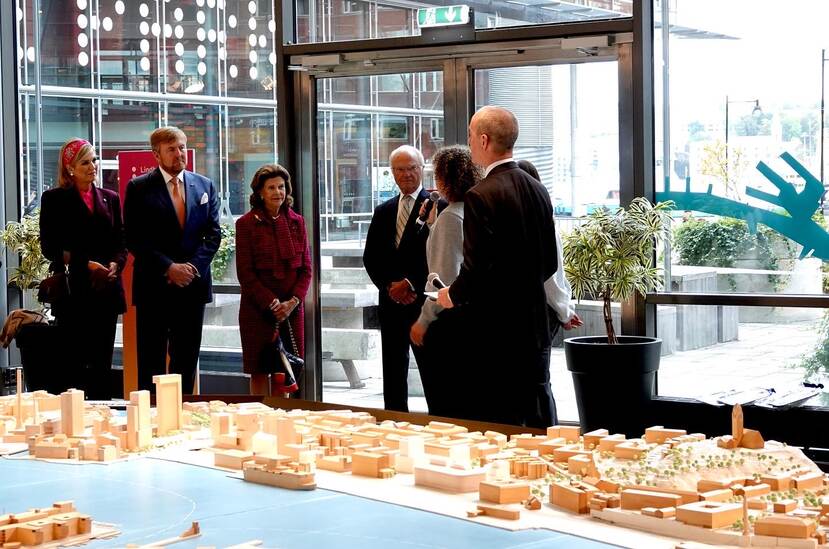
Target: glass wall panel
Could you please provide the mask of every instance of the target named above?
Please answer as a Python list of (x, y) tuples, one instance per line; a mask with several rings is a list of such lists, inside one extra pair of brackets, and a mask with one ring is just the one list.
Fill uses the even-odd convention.
[(21, 164), (20, 169), (21, 203), (24, 213), (28, 213), (35, 208), (39, 207), (38, 183), (39, 169), (38, 145), (39, 141), (38, 134), (38, 124), (37, 119), (39, 115), (36, 99), (33, 95), (25, 94), (19, 94), (18, 99), (20, 127), (20, 149)]
[(660, 396), (685, 397), (711, 402), (718, 399), (739, 398), (746, 399), (767, 396), (772, 388), (780, 406), (787, 399), (808, 399), (808, 405), (829, 405), (829, 393), (817, 387), (809, 387), (803, 383), (828, 385), (829, 369), (826, 350), (829, 343), (829, 324), (824, 310), (803, 308), (714, 306), (680, 305), (657, 307), (657, 335), (663, 342), (658, 388)]
[[(616, 209), (619, 205), (618, 67), (616, 61), (571, 65), (553, 65), (497, 68), (475, 71), (475, 110), (489, 104), (507, 107), (517, 116), (520, 128), (518, 140), (513, 151), (515, 159), (530, 160), (538, 169), (541, 182), (548, 190), (554, 209), (557, 232), (563, 236), (581, 223), (584, 216), (598, 209)], [(584, 327), (565, 332), (560, 331), (553, 343), (550, 366), (550, 376), (560, 421), (578, 420), (571, 375), (566, 369), (562, 338), (600, 334), (605, 332), (601, 302), (584, 298), (575, 305), (575, 311), (584, 320)], [(614, 323), (619, 330), (621, 315), (621, 304), (613, 303)]]
[(230, 106), (227, 110), (227, 149), (226, 153), (228, 168), (227, 182), (225, 186), (230, 212), (235, 216), (241, 215), (249, 209), (250, 183), (256, 170), (264, 164), (276, 162), (274, 147), (276, 126), (275, 114), (272, 109), (263, 109), (236, 107)]
[(220, 121), (219, 117), (220, 107), (213, 105), (187, 104), (169, 103), (168, 108), (168, 123), (178, 127), (187, 135), (187, 142), (188, 148), (193, 150), (195, 159), (194, 163), (196, 171), (214, 180), (218, 185), (221, 180), (221, 166), (222, 158), (220, 144)]
[(150, 150), (149, 135), (159, 125), (160, 105), (154, 102), (145, 102), (117, 99), (101, 99), (100, 103), (101, 117), (101, 131), (98, 141), (102, 144), (101, 165), (103, 173), (102, 182), (103, 186), (119, 193), (119, 177), (117, 167), (118, 153), (123, 151), (144, 150)]
[(276, 62), (274, 39), (275, 26), (272, 2), (240, 0), (180, 2), (132, 2), (121, 0), (112, 2), (40, 0), (41, 43), (35, 52), (32, 1), (17, 0), (20, 83), (34, 85), (34, 64), (37, 51), (40, 55), (42, 85), (49, 85), (131, 91), (181, 93), (268, 99), (274, 99), (274, 69)]
[(63, 0), (40, 0), (39, 20), (40, 24), (40, 44), (35, 44), (33, 33), (29, 34), (31, 56), (29, 69), (34, 72), (34, 55), (40, 57), (42, 84), (63, 86), (88, 87), (92, 86), (92, 76), (93, 54), (92, 43), (97, 35), (100, 26), (96, 15), (92, 13), (91, 2), (71, 2)]
[[(417, 22), (417, 7), (432, 7), (454, 5), (459, 3), (445, 0), (429, 1), (410, 8), (394, 2), (365, 2), (357, 0), (296, 0), (296, 20), (297, 40), (301, 43), (412, 36), (421, 35)], [(632, 0), (578, 0), (549, 2), (497, 0), (493, 2), (464, 2), (474, 10), (475, 28), (479, 29), (557, 23), (567, 23), (632, 17)]]
[[(43, 139), (40, 145), (43, 155), (43, 190), (49, 189), (57, 185), (57, 166), (59, 151), (64, 142), (71, 137), (80, 137), (91, 141), (93, 137), (92, 116), (92, 101), (88, 99), (61, 97), (44, 97), (42, 102), (43, 132)], [(31, 155), (36, 156), (35, 151), (31, 150)], [(36, 143), (30, 143), (33, 148)]]
[[(276, 29), (273, 12), (273, 2), (266, 0), (251, 1), (247, 0), (228, 0), (226, 10), (227, 16), (224, 31), (227, 37), (226, 48), (226, 72), (224, 78), (227, 83), (228, 95), (242, 97), (275, 98), (275, 71), (276, 59), (274, 39), (274, 33)], [(225, 53), (220, 53), (220, 58), (224, 61)]]
[[(431, 155), (443, 144), (443, 93), (441, 73), (426, 72), (337, 78), (318, 80), (318, 161), (320, 208), (322, 345), (323, 361), (323, 397), (326, 402), (348, 403), (377, 407), (383, 407), (381, 349), (377, 316), (378, 290), (371, 282), (363, 266), (362, 257), (366, 234), (375, 207), (399, 193), (389, 166), (389, 154), (400, 145), (412, 145), (423, 151), (427, 164), (423, 179), (423, 188), (432, 189), (434, 184), (429, 164)], [(410, 407), (416, 411), (426, 411), (416, 366), (412, 358), (409, 371)]]
[(513, 67), (475, 71), (475, 110), (487, 104), (504, 106), (512, 110), (518, 118), (520, 130), (514, 153), (516, 158), (529, 160), (536, 165), (542, 182), (550, 194), (557, 219), (565, 229), (579, 222), (578, 218), (600, 208), (614, 208), (619, 206), (619, 151), (617, 62), (601, 62), (585, 64)]
[(34, 44), (32, 7), (31, 3), (22, 3), (18, 1), (16, 7), (16, 32), (18, 81), (20, 85), (25, 85), (33, 83), (34, 79), (34, 73), (35, 51)]
[[(98, 14), (96, 20), (100, 18), (100, 24), (90, 43), (91, 52), (97, 51), (99, 56), (100, 87), (104, 89), (149, 92), (158, 91), (160, 67), (159, 60), (163, 55), (163, 35), (157, 19), (154, 4), (147, 2), (145, 10), (140, 2), (116, 2), (97, 2)], [(96, 2), (90, 2), (90, 10), (94, 9)], [(82, 29), (75, 29), (79, 34)], [(84, 41), (79, 35), (78, 40)]]
[(381, 5), (375, 2), (365, 2), (358, 0), (297, 0), (295, 5), (296, 13), (296, 34), (298, 43), (325, 42), (373, 38), (386, 38), (419, 35), (415, 19), (415, 10), (393, 5)]
[[(829, 15), (829, 5), (800, 0), (787, 3), (784, 11), (773, 5), (737, 0), (723, 4), (711, 1), (678, 0), (667, 3), (655, 2), (657, 82), (657, 199), (676, 202), (673, 225), (674, 243), (670, 253), (673, 291), (709, 292), (825, 294), (829, 239), (823, 208), (824, 151), (821, 127), (822, 74), (828, 42), (819, 22)], [(776, 45), (787, 40), (798, 42), (797, 55)], [(750, 25), (744, 16), (752, 13)], [(777, 39), (768, 41), (771, 32)]]
[(424, 187), (431, 188), (432, 182), (429, 158), (443, 143), (443, 94), (441, 73), (429, 72), (336, 78), (320, 80), (318, 86), (319, 115), (318, 119), (319, 149), (320, 199), (324, 241), (349, 240), (357, 239), (364, 230), (375, 206), (394, 195), (396, 190), (388, 165), (389, 153), (403, 144), (415, 144), (426, 157), (427, 167), (424, 173)]
[[(188, 136), (188, 143), (195, 153), (195, 169), (214, 180), (220, 195), (224, 242), (213, 263), (215, 280), (234, 284), (233, 231), (234, 219), (248, 210), (248, 185), (255, 168), (276, 158), (276, 105), (273, 3), (263, 0), (187, 0), (179, 2), (159, 1), (100, 0), (16, 0), (17, 22), (21, 155), (21, 204), (29, 210), (39, 205), (38, 192), (54, 184), (57, 150), (70, 135), (88, 139), (101, 149), (101, 185), (118, 190), (118, 152), (149, 149), (149, 133), (160, 125), (178, 125)], [(241, 372), (238, 327), (238, 296), (219, 293), (206, 312), (201, 371)], [(35, 6), (39, 5), (40, 41), (35, 41)], [(42, 95), (42, 134), (38, 127), (39, 112), (35, 96)], [(41, 60), (41, 83), (35, 76), (35, 61)], [(193, 101), (181, 100), (184, 94), (193, 96)], [(42, 152), (42, 170), (38, 156)]]

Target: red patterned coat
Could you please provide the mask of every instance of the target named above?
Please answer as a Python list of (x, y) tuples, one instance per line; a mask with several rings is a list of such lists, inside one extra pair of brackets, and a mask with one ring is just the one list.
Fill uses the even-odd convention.
[(239, 313), (239, 322), (243, 356), (243, 365), (245, 373), (265, 373), (272, 370), (266, 365), (261, 365), (259, 359), (263, 349), (272, 342), (275, 326), (275, 318), (269, 308), (275, 297), (284, 302), (295, 296), (300, 300), (300, 305), (294, 309), (289, 319), (297, 347), (293, 349), (283, 322), (280, 332), (288, 350), (304, 357), (303, 303), (311, 280), (312, 272), (310, 254), (304, 220), (300, 215), (285, 207), (278, 219), (274, 220), (261, 209), (253, 209), (236, 221), (236, 269), (241, 288), (241, 301)]

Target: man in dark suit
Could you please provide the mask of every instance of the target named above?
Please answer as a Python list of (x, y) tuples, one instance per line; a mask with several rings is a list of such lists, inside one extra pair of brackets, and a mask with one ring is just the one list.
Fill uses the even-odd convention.
[(135, 258), (132, 291), (132, 300), (136, 308), (138, 375), (139, 389), (153, 390), (152, 377), (165, 373), (166, 355), (170, 356), (169, 372), (181, 374), (183, 393), (193, 393), (201, 338), (205, 303), (212, 301), (211, 261), (220, 244), (219, 204), (214, 182), (200, 175), (186, 170), (186, 135), (176, 127), (161, 127), (151, 134), (150, 143), (159, 168), (130, 180), (126, 192), (124, 212), (127, 246)]
[(478, 320), (477, 332), (483, 340), (498, 340), (494, 345), (487, 344), (478, 358), (478, 401), (486, 404), (477, 411), (480, 419), (505, 423), (542, 427), (557, 423), (555, 404), (549, 382), (551, 331), (546, 306), (544, 283), (557, 269), (555, 230), (551, 201), (545, 188), (519, 167), (512, 158), (513, 147), (518, 137), (518, 121), (508, 109), (488, 106), (479, 110), (470, 121), (468, 139), (473, 161), (485, 170), (485, 178), (465, 194), (464, 241), (464, 260), (458, 276), (449, 288), (439, 290), (438, 303), (444, 307), (461, 306), (471, 308), (469, 317)]
[[(416, 223), (421, 204), (430, 196), (421, 185), (424, 160), (422, 154), (416, 148), (406, 145), (394, 150), (390, 156), (391, 170), (401, 194), (381, 204), (375, 209), (367, 235), (363, 259), (366, 270), (379, 291), (379, 317), (381, 332), (384, 402), (387, 410), (408, 411), (408, 389), (407, 380), (410, 348), (409, 331), (419, 314), (424, 299), (423, 295), (427, 274), (425, 242), (428, 236), (428, 229)], [(416, 346), (414, 350), (416, 360), (420, 351)]]

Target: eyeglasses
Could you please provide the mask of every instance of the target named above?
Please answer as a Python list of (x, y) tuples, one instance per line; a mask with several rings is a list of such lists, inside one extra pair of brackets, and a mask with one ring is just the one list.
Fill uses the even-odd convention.
[(412, 173), (417, 172), (422, 167), (418, 165), (414, 165), (416, 166), (400, 167), (395, 167), (391, 169), (395, 173)]

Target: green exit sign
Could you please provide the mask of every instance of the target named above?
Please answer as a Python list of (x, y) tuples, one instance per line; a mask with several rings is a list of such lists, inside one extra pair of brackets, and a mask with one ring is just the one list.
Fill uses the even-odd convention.
[(417, 13), (418, 19), (418, 24), (420, 28), (425, 28), (456, 25), (463, 25), (469, 23), (470, 8), (466, 5), (457, 5), (453, 6), (448, 6), (424, 8), (419, 8)]

